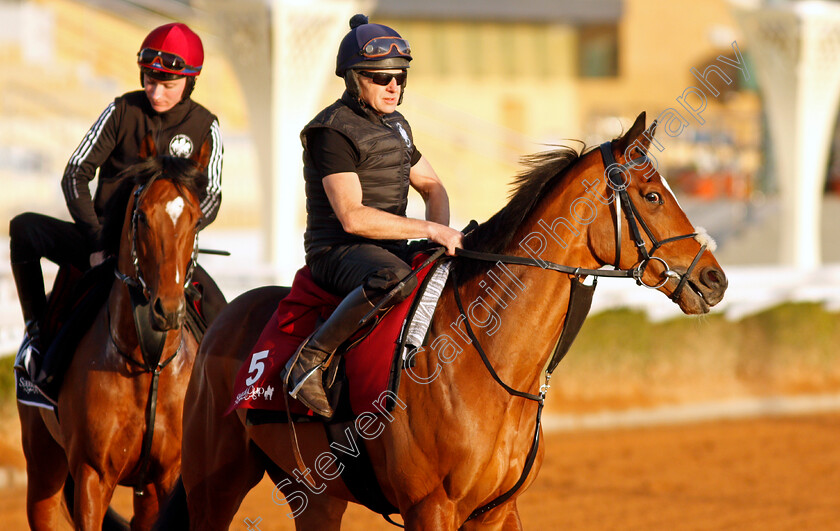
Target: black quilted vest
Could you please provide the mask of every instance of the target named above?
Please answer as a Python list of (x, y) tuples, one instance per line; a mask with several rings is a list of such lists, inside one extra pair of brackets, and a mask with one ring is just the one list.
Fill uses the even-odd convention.
[(382, 117), (362, 107), (346, 92), (341, 98), (318, 114), (301, 132), (301, 139), (304, 149), (304, 168), (307, 220), (304, 242), (307, 260), (332, 246), (355, 243), (373, 243), (388, 250), (397, 251), (406, 244), (405, 240), (373, 240), (350, 234), (344, 231), (329, 202), (322, 183), (323, 178), (313, 162), (307, 147), (307, 133), (316, 128), (328, 128), (338, 131), (348, 138), (360, 154), (360, 162), (356, 170), (360, 180), (363, 194), (362, 204), (401, 216), (405, 216), (409, 183), (410, 161), (413, 138), (409, 124), (398, 111)]

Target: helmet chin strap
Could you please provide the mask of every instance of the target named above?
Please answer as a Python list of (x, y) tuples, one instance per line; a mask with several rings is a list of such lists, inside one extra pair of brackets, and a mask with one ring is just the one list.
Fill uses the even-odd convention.
[(185, 76), (186, 82), (181, 101), (185, 101), (190, 98), (191, 95), (194, 90), (197, 81), (196, 77), (192, 76)]

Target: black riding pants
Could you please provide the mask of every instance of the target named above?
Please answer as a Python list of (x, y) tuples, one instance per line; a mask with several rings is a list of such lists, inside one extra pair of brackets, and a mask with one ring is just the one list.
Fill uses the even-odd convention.
[[(308, 265), (316, 282), (324, 288), (338, 295), (344, 296), (362, 284), (369, 300), (376, 301), (387, 293), (412, 271), (408, 262), (418, 249), (418, 245), (414, 244), (395, 253), (373, 244), (364, 243), (335, 246), (308, 261)], [(390, 302), (396, 303), (408, 297), (417, 286), (416, 278), (412, 278)]]
[[(90, 268), (90, 256), (92, 252), (84, 235), (75, 224), (37, 213), (24, 213), (13, 218), (10, 223), (10, 260), (13, 264), (30, 263), (40, 270), (39, 260), (43, 257), (59, 265), (70, 264), (83, 272)], [(225, 298), (213, 279), (199, 264), (193, 273), (193, 280), (199, 282), (202, 299), (202, 312), (209, 326), (216, 316), (226, 304)], [(18, 289), (35, 289), (37, 288), (18, 286)]]
[(44, 215), (30, 212), (21, 214), (13, 218), (10, 223), (9, 233), (10, 237), (10, 260), (14, 265), (26, 262), (36, 262), (44, 257), (57, 264), (71, 264), (81, 271), (87, 270), (90, 266), (89, 259), (91, 252), (89, 245), (85, 236), (74, 223), (61, 220)]

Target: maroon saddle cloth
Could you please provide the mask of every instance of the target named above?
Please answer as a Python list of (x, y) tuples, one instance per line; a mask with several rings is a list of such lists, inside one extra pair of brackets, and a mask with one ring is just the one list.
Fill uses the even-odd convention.
[[(312, 278), (309, 268), (305, 266), (297, 272), (289, 295), (281, 301), (237, 374), (232, 402), (226, 413), (239, 408), (286, 411), (281, 374), (286, 363), (294, 354), (301, 343), (314, 331), (316, 326), (328, 318), (342, 299), (318, 286)], [(372, 325), (368, 325), (351, 338), (350, 347), (345, 353), (344, 379), (349, 386), (350, 409), (356, 416), (366, 412), (382, 413), (382, 394), (388, 391), (396, 393), (399, 380), (398, 373), (402, 367), (399, 345), (402, 326), (417, 294), (417, 289), (411, 296), (394, 306)], [(297, 415), (312, 415), (306, 407), (289, 396), (290, 412)], [(431, 264), (416, 273), (419, 287), (435, 264)], [(415, 259), (415, 267), (422, 263), (423, 255)]]

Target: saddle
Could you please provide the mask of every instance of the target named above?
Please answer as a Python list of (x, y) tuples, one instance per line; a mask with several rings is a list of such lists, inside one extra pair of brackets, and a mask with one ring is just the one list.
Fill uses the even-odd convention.
[[(413, 295), (393, 306), (371, 324), (365, 326), (339, 348), (339, 362), (328, 380), (335, 382), (327, 392), (336, 413), (332, 420), (351, 419), (363, 413), (388, 414), (395, 406), (400, 376), (405, 363), (412, 358), (406, 356), (408, 341), (419, 347), (423, 341), (448, 273), (449, 263), (424, 264), (422, 255), (415, 260), (414, 266), (425, 265), (416, 271), (418, 286)], [(316, 284), (308, 268), (304, 267), (297, 272), (289, 295), (281, 301), (237, 374), (233, 398), (227, 413), (239, 408), (249, 409), (248, 420), (254, 423), (286, 421), (286, 401), (283, 396), (282, 370), (300, 345), (332, 312), (341, 301), (341, 297), (326, 291)], [(295, 421), (312, 419), (312, 413), (297, 401), (289, 399), (289, 412)], [(431, 312), (428, 304), (419, 305), (423, 295), (428, 293), (433, 300)], [(409, 327), (410, 321), (422, 321), (426, 327), (419, 326)], [(409, 340), (409, 330), (414, 331), (413, 340)], [(276, 413), (267, 415), (255, 411), (266, 411)]]

